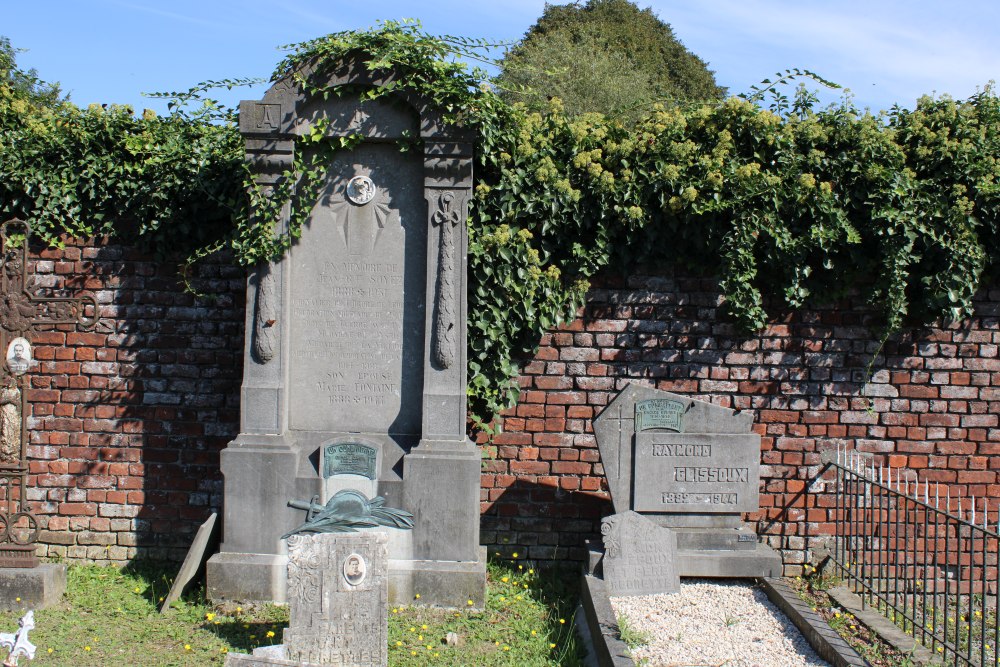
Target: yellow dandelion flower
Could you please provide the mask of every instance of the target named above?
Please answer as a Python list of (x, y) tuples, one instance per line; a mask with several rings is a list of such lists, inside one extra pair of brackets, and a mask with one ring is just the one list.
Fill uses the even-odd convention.
[(184, 650), (186, 651), (190, 651), (191, 649), (191, 645), (189, 644), (185, 644), (184, 646)]
[(418, 593), (414, 595), (415, 599), (420, 599), (421, 597), (422, 596)]
[(397, 609), (399, 608), (393, 608), (392, 611), (393, 614), (397, 614), (399, 610)]
[(423, 641), (423, 635), (418, 635), (418, 641)]
[(402, 642), (397, 640), (396, 642), (396, 646), (402, 646)]
[(519, 553), (515, 552), (512, 554), (512, 558), (516, 559), (517, 557), (518, 559), (518, 554)]
[(141, 588), (138, 586), (137, 585), (134, 589), (135, 594), (136, 593), (140, 593), (141, 592)]
[(439, 657), (440, 655), (440, 653), (439, 652), (435, 652), (434, 655), (434, 657)]
[[(466, 601), (468, 606), (472, 606), (474, 604), (473, 600), (470, 599)], [(457, 613), (456, 616), (458, 615)]]
[(210, 621), (211, 621), (215, 618), (216, 614), (211, 612), (209, 612), (205, 614), (205, 618)]
[(52, 648), (48, 648), (47, 651), (50, 655), (51, 654), (54, 652), (54, 649)]
[(414, 650), (411, 650), (411, 656), (416, 656), (417, 654), (418, 653)]
[(565, 624), (565, 620), (564, 618), (560, 618), (559, 621), (560, 624)]
[(221, 647), (219, 652), (225, 654), (228, 653), (228, 647)]
[(533, 575), (534, 574), (534, 570), (533, 569), (529, 569), (528, 572), (529, 575)]
[(431, 651), (433, 648), (433, 646), (429, 644), (425, 646), (426, 650)]
[(275, 635), (276, 634), (272, 631), (268, 631), (265, 635), (269, 638), (273, 638)]
[(236, 613), (238, 614), (242, 612), (242, 607), (238, 606), (236, 608)]
[(537, 634), (536, 630), (532, 630), (531, 633), (532, 636), (536, 636)]
[(528, 584), (524, 584), (523, 587), (526, 591), (529, 587)]
[(429, 627), (425, 624), (424, 623), (421, 627), (422, 630), (427, 630), (428, 628)]
[(409, 632), (415, 632), (416, 630), (416, 628), (412, 626), (409, 628)]
[(504, 651), (508, 651), (510, 650), (510, 646), (506, 645), (504, 645), (503, 648)]
[(550, 643), (549, 645), (550, 649), (554, 649), (556, 646), (556, 644), (554, 643)]
[(84, 649), (86, 652), (90, 652), (91, 651), (91, 647), (88, 645), (84, 647)]
[(505, 576), (506, 577), (502, 577), (501, 580), (503, 583), (507, 583), (509, 578)]
[(20, 603), (21, 602), (21, 598), (20, 597), (16, 597), (16, 602)]

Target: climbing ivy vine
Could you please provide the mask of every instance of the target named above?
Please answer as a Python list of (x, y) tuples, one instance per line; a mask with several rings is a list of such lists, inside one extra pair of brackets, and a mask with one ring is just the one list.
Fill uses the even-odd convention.
[[(445, 120), (477, 131), (476, 184), (469, 219), (469, 391), (473, 413), (483, 422), (516, 399), (517, 363), (532, 351), (542, 332), (574, 316), (594, 276), (603, 270), (674, 266), (718, 276), (728, 314), (746, 331), (758, 330), (768, 322), (768, 305), (795, 308), (860, 290), (883, 317), (883, 337), (911, 323), (966, 318), (985, 270), (997, 264), (1000, 200), (1000, 101), (989, 87), (968, 100), (924, 97), (912, 110), (897, 107), (875, 115), (855, 108), (849, 100), (824, 109), (802, 88), (790, 97), (770, 86), (714, 104), (651, 107), (633, 123), (595, 115), (567, 116), (556, 99), (540, 114), (501, 101), (487, 74), (464, 63), (489, 59), (490, 43), (424, 34), (417, 23), (385, 23), (369, 31), (340, 33), (292, 46), (273, 77), (320, 71), (360, 52), (373, 72), (395, 70), (396, 76), (383, 89), (316, 90), (313, 77), (300, 81), (317, 94), (350, 94), (368, 98), (413, 90), (447, 114)], [(310, 144), (273, 194), (256, 193), (244, 164), (234, 114), (206, 97), (209, 85), (171, 96), (175, 111), (163, 118), (121, 107), (79, 109), (70, 103), (34, 99), (24, 86), (10, 85), (19, 72), (11, 62), (0, 76), (0, 217), (24, 216), (48, 242), (58, 243), (63, 235), (114, 234), (137, 240), (170, 256), (180, 249), (192, 260), (222, 249), (244, 266), (278, 257), (294, 244), (309, 198), (297, 196), (322, 182), (326, 151), (351, 150), (352, 138), (330, 140), (320, 132), (300, 139)], [(278, 210), (290, 200), (293, 221), (286, 234), (274, 233)]]

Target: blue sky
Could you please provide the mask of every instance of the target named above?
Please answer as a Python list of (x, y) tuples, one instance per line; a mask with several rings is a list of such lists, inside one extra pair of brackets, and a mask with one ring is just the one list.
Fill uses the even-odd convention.
[[(6, 0), (0, 14), (0, 33), (27, 52), (18, 55), (21, 65), (36, 68), (43, 79), (60, 81), (76, 103), (107, 102), (162, 109), (162, 103), (141, 97), (143, 91), (184, 90), (200, 81), (233, 77), (267, 77), (284, 54), (275, 47), (341, 30), (366, 28), (380, 19), (419, 18), (428, 32), (505, 40), (519, 39), (544, 9), (544, 0), (453, 1), (263, 0), (170, 0)], [(735, 94), (787, 67), (809, 69), (850, 89), (859, 105), (881, 110), (895, 103), (910, 107), (921, 94), (935, 93), (966, 97), (1000, 75), (1000, 3), (995, 0), (912, 1), (859, 0), (639, 0), (668, 22), (685, 45), (709, 63), (719, 82)], [(228, 103), (259, 97), (264, 88), (237, 91), (221, 98)]]

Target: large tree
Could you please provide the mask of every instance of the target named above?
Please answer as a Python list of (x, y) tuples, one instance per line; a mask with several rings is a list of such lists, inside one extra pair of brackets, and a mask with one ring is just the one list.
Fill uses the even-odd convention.
[(54, 106), (68, 99), (62, 95), (59, 84), (48, 83), (39, 79), (35, 70), (23, 70), (18, 67), (16, 61), (16, 55), (21, 50), (13, 47), (7, 37), (0, 36), (0, 85), (15, 98), (22, 98), (40, 106)]
[(641, 9), (628, 0), (588, 0), (587, 4), (547, 5), (542, 16), (503, 60), (499, 82), (506, 96), (534, 108), (542, 107), (548, 98), (560, 97), (569, 114), (592, 112), (633, 117), (655, 100), (714, 100), (725, 96), (725, 89), (716, 84), (713, 73), (701, 59), (684, 47), (668, 24), (662, 21), (649, 9)]

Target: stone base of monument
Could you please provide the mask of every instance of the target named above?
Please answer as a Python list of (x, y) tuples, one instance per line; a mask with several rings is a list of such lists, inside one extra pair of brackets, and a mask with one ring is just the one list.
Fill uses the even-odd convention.
[[(438, 607), (482, 610), (485, 606), (486, 566), (486, 548), (482, 547), (478, 561), (390, 560), (389, 595), (390, 603), (406, 605), (418, 604)], [(467, 604), (471, 599), (472, 605)]]
[[(742, 547), (738, 550), (677, 549), (674, 556), (674, 567), (678, 577), (735, 578), (781, 577), (782, 573), (782, 562), (779, 554), (768, 546), (760, 543), (751, 543), (750, 548)], [(588, 541), (588, 556), (587, 573), (593, 576), (603, 576), (604, 549), (598, 542)]]
[(206, 565), (207, 595), (209, 599), (218, 602), (272, 602), (283, 605), (287, 600), (286, 588), (287, 556), (278, 554), (267, 554), (220, 552), (211, 557)]
[[(455, 561), (389, 560), (389, 599), (391, 604), (400, 605), (418, 604), (438, 607), (482, 610), (485, 604), (486, 550), (484, 546), (478, 561)], [(218, 602), (271, 602), (282, 604), (287, 602), (286, 581), (287, 557), (282, 555), (257, 554), (217, 553), (207, 563), (209, 586), (207, 592), (208, 598)], [(471, 608), (467, 600), (473, 600)]]
[(33, 568), (0, 568), (0, 611), (20, 610), (31, 609), (36, 610), (57, 604), (61, 599), (66, 589), (67, 581), (67, 568), (65, 564), (43, 563)]

